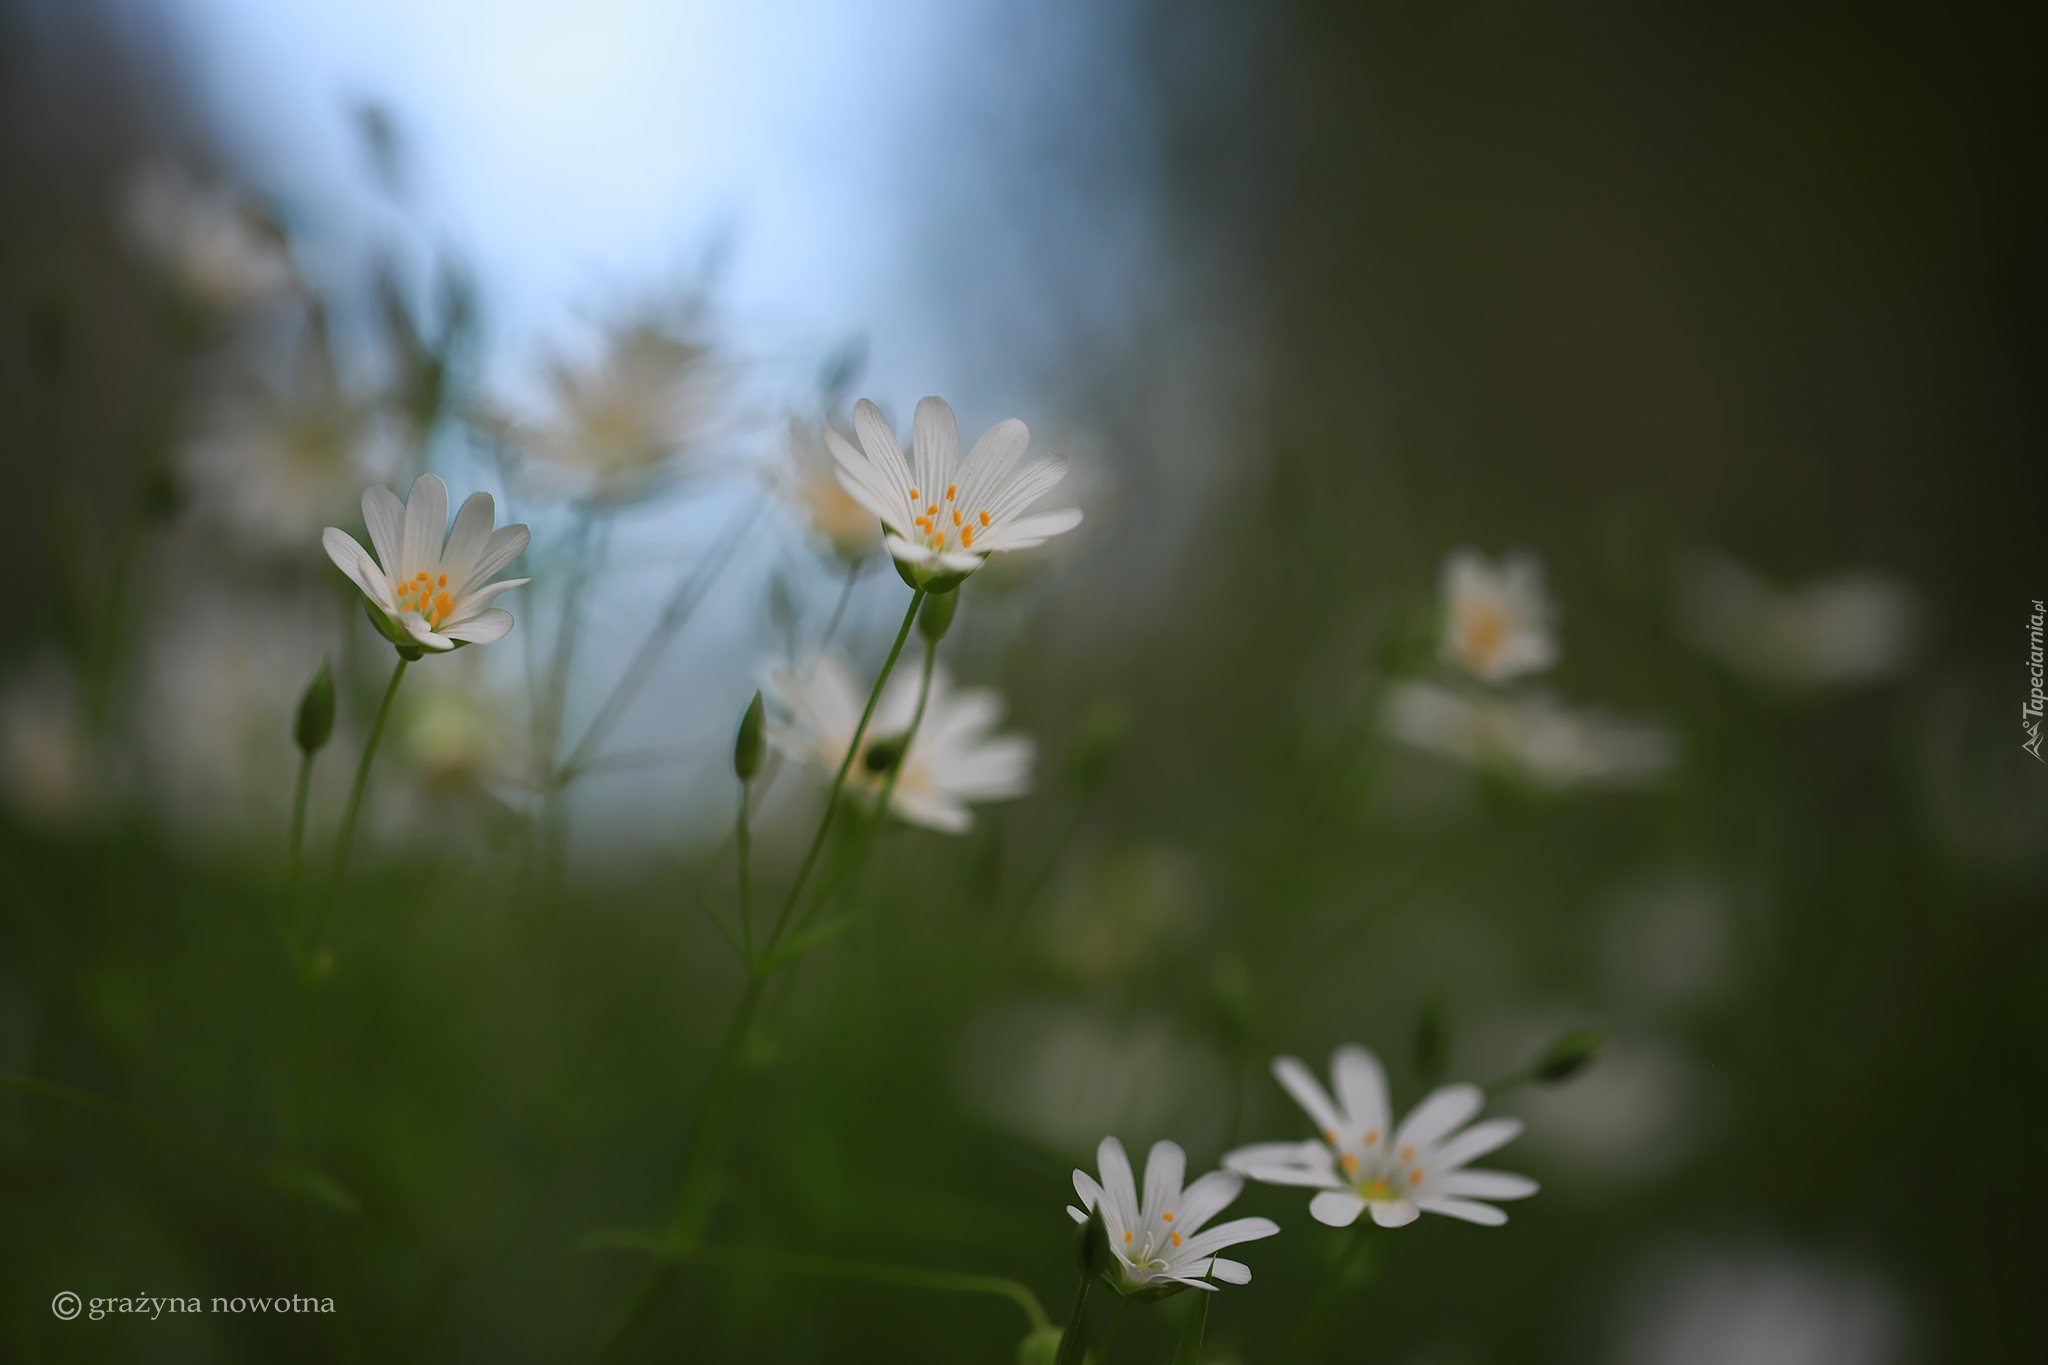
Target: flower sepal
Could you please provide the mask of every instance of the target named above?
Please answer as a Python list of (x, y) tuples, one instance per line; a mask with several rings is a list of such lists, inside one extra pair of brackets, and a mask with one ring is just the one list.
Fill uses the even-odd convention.
[(1170, 1281), (1141, 1282), (1128, 1276), (1120, 1265), (1103, 1274), (1103, 1282), (1133, 1304), (1147, 1304), (1169, 1298), (1190, 1288), (1186, 1284)]
[[(400, 657), (408, 662), (418, 661), (427, 651), (387, 615), (366, 598), (364, 602), (366, 613), (372, 624), (387, 641), (393, 644)], [(454, 648), (459, 648), (467, 642), (457, 642)]]
[[(892, 555), (891, 560), (903, 581), (913, 589), (936, 595), (954, 592), (972, 571), (952, 571), (932, 568), (910, 562)], [(980, 557), (986, 561), (987, 555)]]

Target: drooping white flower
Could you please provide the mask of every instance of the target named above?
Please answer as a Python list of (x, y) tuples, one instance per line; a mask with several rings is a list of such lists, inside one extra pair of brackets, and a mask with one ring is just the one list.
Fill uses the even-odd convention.
[(1073, 507), (1026, 514), (1026, 508), (1065, 477), (1066, 458), (1050, 454), (1018, 466), (1029, 445), (1029, 430), (1020, 419), (1002, 421), (983, 435), (962, 463), (955, 416), (944, 400), (934, 396), (921, 399), (914, 414), (911, 457), (906, 461), (893, 431), (875, 404), (863, 398), (854, 407), (858, 448), (828, 429), (825, 439), (839, 465), (842, 486), (887, 527), (886, 546), (910, 578), (940, 589), (974, 571), (991, 552), (1030, 548), (1079, 524), (1083, 514)]
[(1318, 1188), (1309, 1212), (1329, 1226), (1347, 1227), (1369, 1208), (1380, 1227), (1401, 1227), (1428, 1211), (1487, 1225), (1504, 1224), (1508, 1215), (1484, 1201), (1523, 1198), (1538, 1192), (1536, 1181), (1507, 1172), (1467, 1169), (1469, 1162), (1513, 1140), (1523, 1130), (1520, 1119), (1499, 1118), (1464, 1127), (1482, 1108), (1485, 1096), (1476, 1086), (1455, 1083), (1430, 1092), (1398, 1126), (1393, 1125), (1382, 1066), (1369, 1050), (1354, 1044), (1337, 1048), (1330, 1065), (1338, 1097), (1335, 1102), (1301, 1060), (1284, 1055), (1273, 1062), (1274, 1075), (1315, 1122), (1322, 1140), (1252, 1144), (1225, 1155), (1226, 1168), (1261, 1182)]
[(126, 207), (129, 228), (187, 292), (208, 306), (228, 309), (250, 307), (295, 291), (299, 282), (281, 236), (254, 216), (238, 196), (227, 188), (202, 186), (180, 165), (165, 163), (144, 168), (131, 184)]
[(1783, 591), (1726, 555), (1702, 554), (1688, 563), (1680, 581), (1679, 607), (1682, 632), (1695, 647), (1760, 682), (1793, 686), (1847, 685), (1877, 680), (1897, 671), (1907, 659), (1918, 626), (1915, 600), (1906, 586), (1887, 576), (1868, 572), (1841, 574)]
[(528, 528), (520, 523), (494, 529), (494, 501), (487, 492), (475, 492), (464, 502), (451, 529), (447, 524), (447, 486), (433, 474), (418, 476), (405, 503), (380, 484), (365, 491), (362, 501), (364, 519), (376, 551), (375, 558), (347, 533), (330, 526), (323, 533), (323, 546), (337, 566), (355, 582), (372, 605), (404, 636), (423, 649), (445, 652), (467, 643), (488, 643), (502, 638), (513, 627), (513, 616), (488, 604), (502, 591), (528, 583), (529, 579), (486, 581), (525, 550), (530, 540)]
[(1388, 733), (1419, 748), (1475, 766), (1503, 771), (1543, 788), (1557, 790), (1580, 786), (1642, 786), (1655, 781), (1673, 765), (1678, 755), (1677, 737), (1659, 725), (1621, 720), (1598, 710), (1574, 709), (1542, 693), (1505, 697), (1410, 679), (1388, 689), (1381, 720)]
[(1210, 1279), (1239, 1285), (1251, 1281), (1248, 1265), (1216, 1255), (1229, 1246), (1278, 1234), (1278, 1225), (1262, 1216), (1238, 1219), (1203, 1231), (1203, 1225), (1232, 1202), (1242, 1189), (1243, 1178), (1228, 1170), (1210, 1172), (1182, 1190), (1186, 1161), (1184, 1151), (1172, 1141), (1155, 1142), (1148, 1156), (1142, 1202), (1122, 1144), (1113, 1136), (1102, 1139), (1097, 1152), (1101, 1183), (1076, 1168), (1072, 1181), (1084, 1208), (1068, 1207), (1067, 1212), (1078, 1224), (1087, 1222), (1090, 1209), (1099, 1208), (1120, 1273), (1119, 1293), (1129, 1294), (1176, 1285), (1214, 1291)]
[[(899, 669), (885, 688), (846, 781), (846, 789), (874, 803), (886, 783), (891, 763), (901, 754), (902, 770), (891, 797), (889, 813), (904, 821), (949, 833), (965, 833), (973, 826), (969, 803), (1013, 798), (1027, 794), (1036, 745), (1025, 735), (991, 735), (1004, 710), (1000, 694), (990, 688), (953, 689), (943, 667), (935, 668), (924, 715), (906, 753), (901, 745), (914, 717), (920, 681), (916, 669)], [(835, 655), (818, 657), (806, 677), (780, 668), (768, 677), (768, 690), (785, 717), (769, 722), (768, 737), (783, 752), (830, 775), (844, 761), (869, 693)]]
[(843, 487), (836, 473), (836, 462), (826, 448), (823, 425), (792, 418), (786, 457), (777, 469), (776, 484), (792, 507), (801, 515), (812, 533), (842, 559), (851, 563), (865, 557), (879, 543), (877, 517)]
[(1545, 590), (1541, 562), (1527, 552), (1504, 557), (1497, 567), (1474, 549), (1461, 549), (1448, 556), (1442, 571), (1442, 594), (1445, 612), (1440, 653), (1444, 662), (1490, 684), (1551, 668), (1559, 657), (1552, 627), (1553, 605)]

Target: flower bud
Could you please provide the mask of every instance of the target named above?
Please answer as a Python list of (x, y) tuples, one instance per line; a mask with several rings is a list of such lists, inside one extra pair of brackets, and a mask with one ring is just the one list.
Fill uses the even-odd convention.
[(1083, 1276), (1091, 1280), (1106, 1273), (1115, 1263), (1106, 1227), (1098, 1204), (1091, 1208), (1089, 1219), (1077, 1229), (1074, 1242), (1076, 1261)]
[(953, 620), (958, 604), (958, 586), (945, 592), (933, 592), (928, 594), (919, 615), (917, 626), (920, 635), (930, 644), (935, 646), (946, 634)]
[(326, 745), (333, 731), (336, 709), (336, 695), (329, 661), (325, 657), (303, 694), (297, 709), (294, 730), (295, 743), (309, 757)]
[(1607, 1032), (1597, 1029), (1581, 1029), (1565, 1033), (1553, 1042), (1530, 1073), (1534, 1079), (1547, 1084), (1561, 1083), (1577, 1073), (1590, 1063), (1607, 1042)]
[(735, 741), (733, 758), (734, 772), (743, 783), (749, 781), (758, 773), (763, 760), (765, 716), (762, 694), (757, 690), (743, 716)]

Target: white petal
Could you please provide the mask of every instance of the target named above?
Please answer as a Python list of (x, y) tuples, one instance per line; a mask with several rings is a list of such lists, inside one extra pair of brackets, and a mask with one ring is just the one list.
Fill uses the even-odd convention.
[(976, 541), (976, 549), (997, 552), (1031, 548), (1043, 543), (1047, 538), (1070, 531), (1084, 519), (1080, 509), (1064, 508), (1033, 514), (998, 526)]
[(894, 498), (885, 499), (869, 485), (869, 477), (843, 467), (835, 471), (835, 477), (840, 487), (866, 510), (892, 529), (900, 533), (913, 529), (912, 519), (904, 509), (906, 504)]
[(1375, 1202), (1371, 1206), (1374, 1222), (1381, 1227), (1392, 1228), (1404, 1226), (1419, 1218), (1419, 1207), (1413, 1203), (1403, 1200), (1391, 1202)]
[(1431, 1157), (1431, 1167), (1438, 1169), (1459, 1167), (1515, 1139), (1523, 1130), (1522, 1120), (1515, 1118), (1496, 1118), (1472, 1125), (1438, 1147)]
[(1517, 1199), (1531, 1196), (1540, 1191), (1540, 1184), (1531, 1178), (1513, 1173), (1489, 1170), (1468, 1170), (1453, 1171), (1431, 1182), (1435, 1191), (1445, 1196), (1487, 1199)]
[(962, 835), (971, 832), (974, 822), (972, 813), (965, 804), (928, 793), (905, 792), (900, 786), (891, 796), (890, 813), (907, 823), (947, 834)]
[(1144, 1194), (1140, 1217), (1148, 1221), (1158, 1219), (1165, 1212), (1172, 1211), (1178, 1202), (1185, 1174), (1186, 1160), (1184, 1150), (1171, 1140), (1160, 1140), (1150, 1149), (1146, 1165)]
[(440, 570), (448, 575), (451, 585), (467, 584), (478, 559), (488, 541), (494, 524), (494, 501), (488, 492), (478, 491), (466, 499), (456, 517), (440, 559)]
[(1261, 1217), (1248, 1217), (1222, 1224), (1185, 1239), (1180, 1249), (1182, 1257), (1208, 1257), (1228, 1246), (1277, 1235), (1281, 1228), (1271, 1220)]
[(1310, 1203), (1310, 1213), (1318, 1222), (1334, 1227), (1346, 1227), (1351, 1225), (1366, 1207), (1366, 1201), (1347, 1191), (1326, 1191), (1316, 1195)]
[(1320, 1083), (1303, 1062), (1291, 1056), (1281, 1056), (1272, 1063), (1273, 1074), (1309, 1115), (1319, 1130), (1328, 1138), (1342, 1129), (1341, 1116)]
[(491, 533), (463, 587), (465, 593), (472, 591), (524, 552), (530, 542), (530, 533), (527, 525), (515, 523), (497, 529)]
[[(1084, 1210), (1094, 1208), (1103, 1204), (1106, 1196), (1100, 1184), (1084, 1170), (1077, 1168), (1073, 1171), (1073, 1185)], [(1081, 1220), (1085, 1222), (1085, 1212)]]
[(1068, 461), (1063, 455), (1051, 454), (1032, 461), (1014, 474), (1004, 485), (994, 491), (987, 510), (993, 522), (1001, 523), (1015, 519), (1028, 507), (1063, 479), (1068, 469)]
[(1076, 1207), (1069, 1205), (1066, 1210), (1072, 1220), (1078, 1224), (1088, 1222), (1088, 1214)]
[(1441, 1087), (1427, 1095), (1405, 1119), (1396, 1134), (1396, 1147), (1412, 1145), (1418, 1148), (1430, 1147), (1478, 1113), (1484, 1103), (1484, 1095), (1477, 1087), (1467, 1084), (1455, 1084)]
[(511, 614), (501, 609), (491, 608), (471, 619), (449, 626), (444, 626), (441, 633), (451, 640), (460, 640), (478, 644), (490, 643), (502, 638), (513, 628), (514, 620)]
[(1113, 1136), (1107, 1136), (1099, 1143), (1097, 1156), (1104, 1192), (1116, 1210), (1124, 1229), (1134, 1229), (1139, 1221), (1139, 1207), (1134, 1176), (1127, 1156), (1119, 1140)]
[(432, 569), (439, 565), (447, 528), (447, 487), (435, 474), (423, 473), (414, 481), (405, 504), (404, 539), (398, 575), (410, 578), (419, 571)]
[(500, 580), (482, 585), (469, 593), (457, 604), (443, 623), (444, 626), (458, 624), (481, 614), (490, 601), (503, 592), (530, 583), (530, 578)]
[(855, 429), (861, 448), (875, 467), (886, 475), (891, 483), (899, 483), (905, 492), (915, 484), (892, 429), (875, 404), (862, 398), (855, 405)]
[(1205, 1223), (1233, 1201), (1242, 1190), (1243, 1178), (1234, 1172), (1226, 1170), (1207, 1173), (1188, 1186), (1181, 1195), (1176, 1213), (1175, 1229), (1187, 1236), (1200, 1231)]
[(1244, 1263), (1219, 1257), (1212, 1261), (1210, 1273), (1214, 1278), (1226, 1283), (1242, 1285), (1251, 1282), (1251, 1268)]
[(1022, 421), (1012, 417), (989, 429), (975, 444), (959, 471), (957, 506), (970, 513), (987, 505), (990, 494), (1001, 485), (1014, 464), (1029, 448), (1029, 430)]
[(328, 527), (323, 531), (322, 543), (331, 560), (353, 581), (372, 603), (388, 614), (396, 614), (396, 602), (387, 578), (359, 543), (338, 528)]
[(1224, 1163), (1228, 1169), (1263, 1183), (1332, 1188), (1343, 1188), (1343, 1182), (1337, 1177), (1330, 1148), (1320, 1141), (1255, 1144), (1234, 1150), (1225, 1156)]
[(1488, 1226), (1499, 1226), (1508, 1221), (1508, 1214), (1490, 1205), (1457, 1198), (1433, 1197), (1423, 1201), (1420, 1207), (1434, 1213), (1445, 1215)]
[(399, 574), (403, 551), (404, 506), (392, 491), (380, 484), (366, 490), (361, 500), (365, 523), (378, 557), (387, 576)]
[(958, 446), (957, 423), (949, 405), (938, 396), (927, 396), (919, 401), (913, 417), (912, 446), (912, 479), (929, 505), (942, 502), (945, 487), (953, 481), (958, 465)]
[(928, 546), (919, 545), (892, 534), (885, 536), (885, 546), (894, 558), (903, 562), (919, 566), (928, 565), (938, 557)]
[(1331, 1071), (1338, 1099), (1351, 1123), (1351, 1133), (1360, 1137), (1377, 1129), (1383, 1134), (1389, 1125), (1386, 1081), (1381, 1063), (1371, 1051), (1358, 1044), (1347, 1044), (1336, 1049), (1332, 1056)]
[(455, 648), (456, 642), (453, 638), (437, 633), (427, 626), (423, 620), (413, 613), (409, 612), (398, 618), (398, 622), (414, 642), (427, 649), (437, 652), (445, 652)]

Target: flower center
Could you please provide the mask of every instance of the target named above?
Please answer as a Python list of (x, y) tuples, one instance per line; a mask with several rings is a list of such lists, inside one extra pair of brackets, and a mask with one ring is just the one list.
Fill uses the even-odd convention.
[(448, 587), (449, 579), (445, 572), (433, 574), (423, 571), (416, 574), (413, 579), (393, 584), (399, 611), (416, 613), (423, 618), (430, 629), (435, 628), (452, 613), (454, 603)]
[[(1411, 1144), (1401, 1147), (1397, 1160), (1392, 1153), (1369, 1152), (1365, 1159), (1350, 1151), (1338, 1150), (1338, 1164), (1345, 1179), (1359, 1197), (1371, 1202), (1393, 1201), (1411, 1197), (1424, 1178), (1424, 1170), (1416, 1161), (1417, 1152)], [(1368, 1136), (1368, 1148), (1377, 1142), (1378, 1129)]]
[(913, 522), (918, 528), (927, 548), (941, 553), (953, 549), (970, 550), (976, 535), (986, 530), (991, 524), (990, 515), (986, 509), (970, 512), (958, 505), (958, 485), (949, 483), (942, 500), (935, 496), (928, 502), (916, 487), (909, 490), (909, 500), (914, 512)]
[(861, 765), (867, 772), (878, 776), (886, 773), (897, 764), (904, 751), (904, 735), (871, 737), (866, 744), (861, 759)]
[(1507, 642), (1509, 626), (1506, 612), (1495, 602), (1482, 602), (1466, 608), (1463, 633), (1467, 653), (1475, 665), (1482, 669), (1491, 666)]
[(1171, 1247), (1178, 1247), (1181, 1241), (1180, 1234), (1149, 1229), (1143, 1241), (1135, 1241), (1134, 1232), (1126, 1231), (1124, 1235), (1124, 1257), (1134, 1269), (1150, 1271), (1168, 1270), (1172, 1267), (1167, 1255)]

